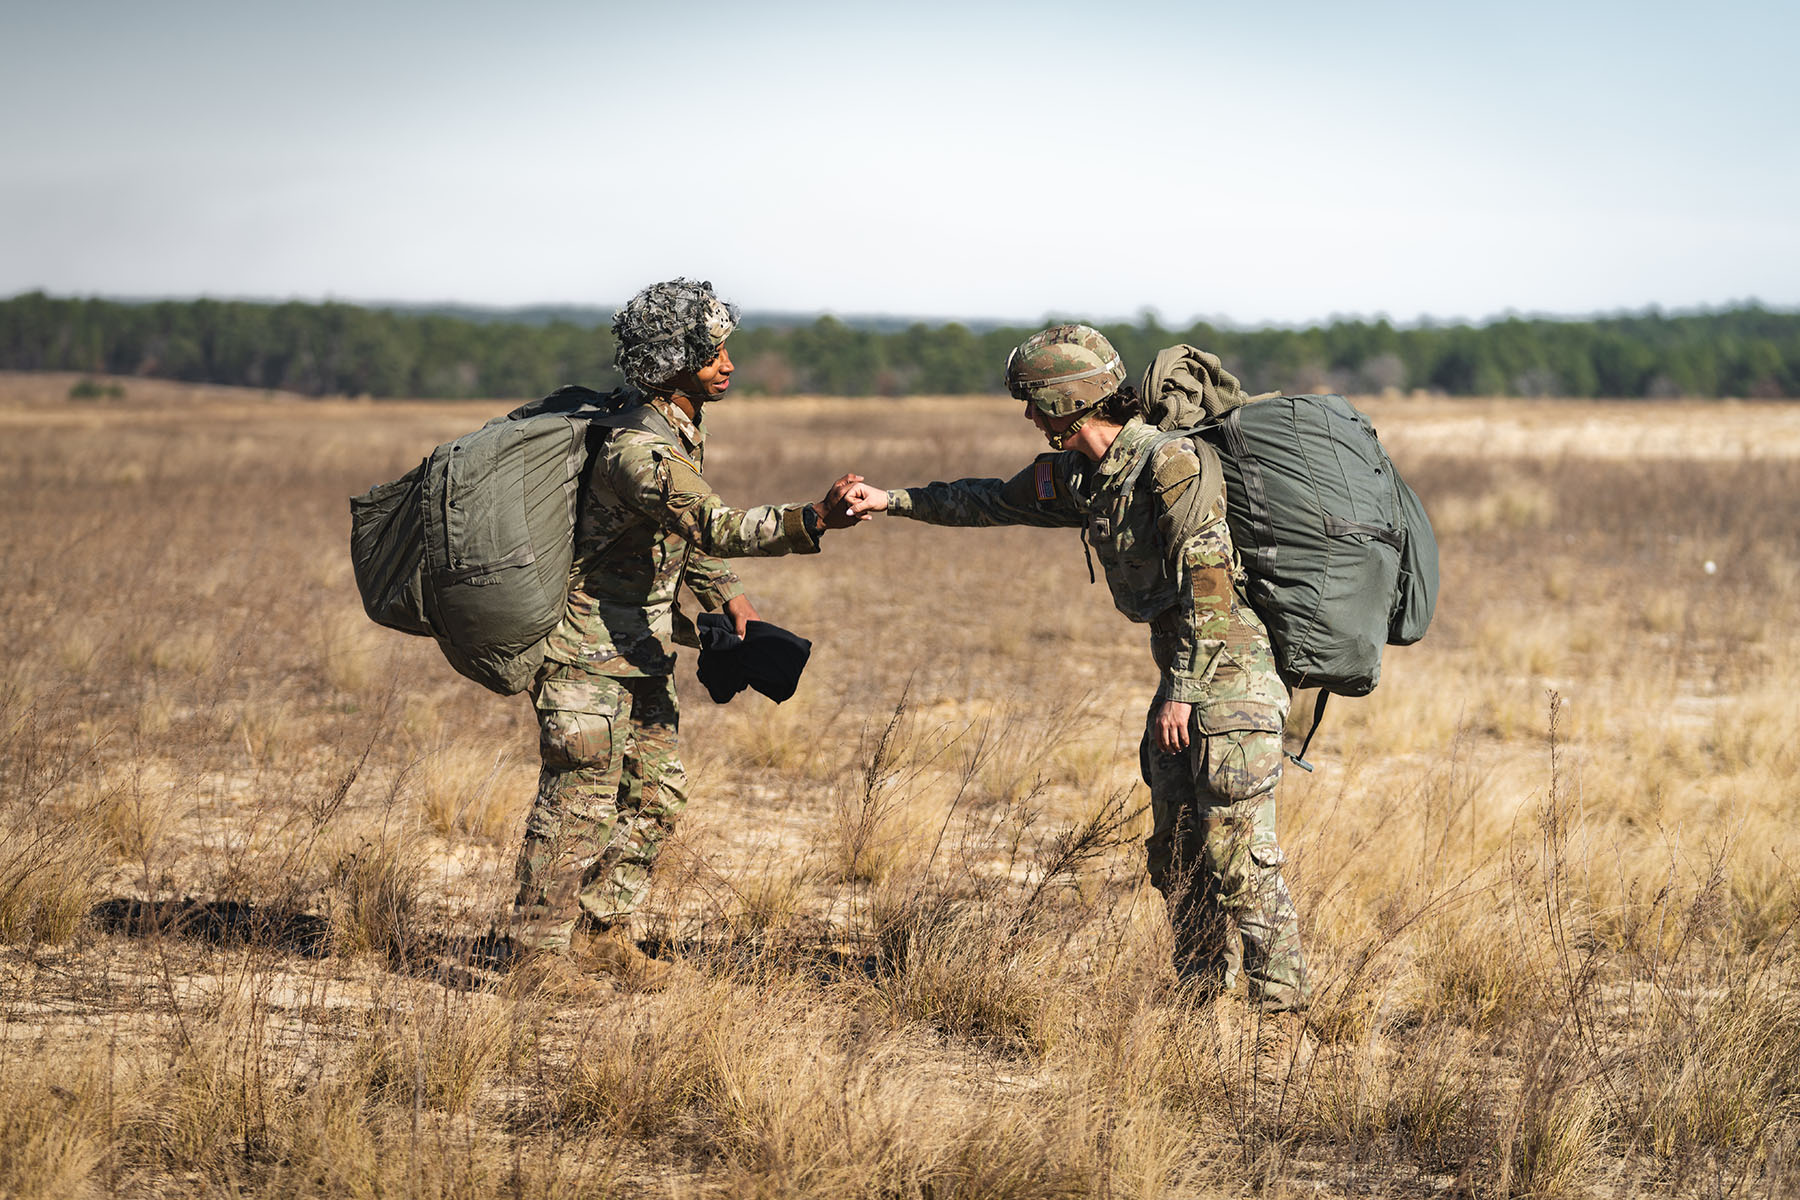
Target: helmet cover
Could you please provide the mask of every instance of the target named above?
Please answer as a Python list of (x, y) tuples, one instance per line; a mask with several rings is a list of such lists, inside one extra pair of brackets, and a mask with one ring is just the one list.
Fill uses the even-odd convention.
[(1005, 373), (1007, 389), (1014, 397), (1033, 405), (1048, 417), (1061, 418), (1083, 412), (1115, 393), (1127, 377), (1121, 359), (1111, 344), (1098, 330), (1087, 325), (1071, 324), (1049, 328), (1027, 339), (1010, 354)]
[(681, 277), (645, 287), (614, 315), (611, 328), (617, 343), (614, 360), (629, 383), (643, 390), (656, 390), (677, 375), (703, 368), (717, 357), (719, 348), (737, 325), (740, 308), (717, 298), (709, 281), (694, 282)]

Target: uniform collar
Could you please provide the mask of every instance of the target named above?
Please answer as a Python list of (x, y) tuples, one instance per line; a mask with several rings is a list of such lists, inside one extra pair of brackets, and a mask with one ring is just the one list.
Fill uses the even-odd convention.
[(1123, 427), (1109, 448), (1107, 453), (1095, 466), (1096, 473), (1101, 476), (1112, 476), (1123, 470), (1135, 459), (1138, 448), (1153, 437), (1157, 431), (1139, 417), (1133, 417)]
[(698, 448), (704, 439), (703, 422), (703, 411), (699, 422), (689, 418), (683, 410), (669, 399), (662, 397), (651, 397), (649, 402), (662, 414), (690, 450)]

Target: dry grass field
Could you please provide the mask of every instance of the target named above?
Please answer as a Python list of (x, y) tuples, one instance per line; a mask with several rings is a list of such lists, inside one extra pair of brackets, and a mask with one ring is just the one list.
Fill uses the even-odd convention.
[[(1386, 442), (1433, 512), (1443, 551), (1443, 599), (1430, 637), (1391, 656), (1373, 697), (1334, 703), (1306, 773), (1290, 769), (1280, 792), (1282, 834), (1319, 988), (1310, 1057), (1272, 1060), (1242, 1007), (1199, 1008), (1174, 983), (1160, 899), (1144, 880), (1136, 746), (1155, 677), (1143, 632), (1118, 619), (1071, 532), (933, 529), (888, 517), (829, 537), (823, 555), (742, 566), (763, 615), (816, 641), (800, 694), (779, 708), (753, 693), (715, 707), (682, 664), (685, 751), (695, 796), (637, 933), (690, 971), (683, 988), (571, 1006), (509, 1000), (496, 991), (495, 937), (536, 764), (532, 714), (453, 675), (433, 646), (368, 624), (349, 576), (346, 499), (506, 405), (330, 402), (125, 380), (123, 399), (69, 400), (70, 376), (0, 376), (0, 1196), (533, 1197), (1782, 1196), (1800, 1193), (1800, 829), (1793, 818), (1800, 765), (1800, 408), (1751, 404), (1369, 401)], [(1038, 447), (1010, 401), (731, 400), (713, 411), (709, 475), (734, 503), (811, 498), (847, 468), (887, 485), (1016, 470)]]

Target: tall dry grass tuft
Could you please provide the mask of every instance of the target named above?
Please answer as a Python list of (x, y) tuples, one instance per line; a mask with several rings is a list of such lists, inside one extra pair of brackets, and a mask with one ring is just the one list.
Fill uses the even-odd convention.
[(881, 1001), (896, 1020), (922, 1022), (954, 1037), (995, 1048), (1043, 1053), (1055, 1044), (1077, 1018), (1077, 998), (1091, 989), (1085, 972), (1076, 972), (1071, 954), (1091, 919), (1112, 919), (1111, 904), (1123, 898), (1098, 884), (1084, 896), (1094, 864), (1122, 845), (1137, 814), (1122, 791), (1109, 796), (1081, 822), (1043, 835), (1032, 847), (1022, 846), (1023, 833), (1037, 822), (1035, 814), (1019, 810), (1010, 825), (993, 825), (956, 849), (962, 863), (985, 862), (991, 874), (953, 877), (950, 886), (926, 872), (894, 877), (870, 896), (865, 916), (879, 953), (875, 986)]
[(922, 742), (912, 733), (908, 719), (908, 695), (904, 690), (873, 742), (864, 765), (850, 781), (841, 782), (833, 795), (832, 809), (835, 837), (832, 842), (835, 872), (846, 883), (881, 884), (903, 864), (920, 852), (923, 832), (918, 822), (921, 779), (937, 755), (921, 752)]
[(887, 950), (876, 983), (876, 994), (895, 1020), (920, 1022), (974, 1044), (1041, 1053), (1051, 1047), (1073, 1016), (1073, 981), (1066, 974), (1066, 938), (1017, 928), (1010, 913), (946, 902), (935, 906), (914, 901), (899, 907), (878, 931)]
[(1528, 1088), (1521, 1098), (1516, 1117), (1517, 1132), (1506, 1149), (1499, 1171), (1502, 1194), (1511, 1197), (1529, 1197), (1549, 1200), (1586, 1195), (1596, 1173), (1596, 1159), (1605, 1132), (1600, 1099), (1592, 1087), (1563, 1085), (1542, 1090)]
[(219, 631), (209, 626), (175, 630), (140, 646), (136, 654), (154, 671), (171, 673), (191, 679), (197, 679), (216, 666), (220, 653)]
[(344, 852), (331, 867), (327, 888), (332, 952), (347, 955), (371, 953), (396, 961), (404, 960), (421, 940), (418, 918), (423, 882), (424, 856), (416, 838), (409, 835), (383, 832)]
[(965, 741), (966, 770), (972, 777), (971, 798), (975, 803), (1002, 806), (1018, 804), (1043, 789), (1046, 782), (1056, 777), (1090, 782), (1102, 774), (1094, 761), (1093, 727), (1098, 719), (1093, 695), (1055, 691), (1048, 695), (1032, 695), (1029, 700), (1004, 702), (977, 723)]
[(103, 896), (103, 883), (112, 867), (105, 822), (95, 803), (69, 806), (57, 798), (79, 784), (90, 787), (96, 745), (52, 737), (43, 710), (15, 685), (0, 693), (0, 943), (61, 944), (72, 940), (92, 906)]
[(736, 716), (736, 724), (724, 731), (724, 743), (736, 760), (748, 767), (800, 780), (830, 779), (843, 764), (829, 731), (837, 716), (823, 711), (801, 695), (781, 704), (772, 704), (756, 693), (745, 693), (732, 703), (746, 708)]
[(354, 1049), (351, 1077), (362, 1077), (371, 1098), (403, 1107), (423, 1107), (454, 1115), (466, 1113), (509, 1054), (518, 1026), (513, 1013), (490, 997), (435, 990), (417, 993), (406, 1002), (381, 1004), (368, 1011), (369, 1025)]
[(339, 608), (321, 612), (316, 619), (314, 636), (319, 668), (327, 685), (336, 691), (350, 696), (365, 697), (389, 682), (383, 664), (392, 646), (371, 623), (352, 610)]
[(736, 903), (732, 918), (733, 928), (754, 937), (777, 933), (788, 927), (800, 913), (807, 896), (808, 869), (806, 863), (791, 869), (779, 864), (770, 863), (734, 882), (733, 890)]
[(103, 883), (111, 867), (104, 834), (92, 818), (66, 823), (41, 823), (33, 817), (0, 818), (0, 943), (61, 945), (74, 939), (90, 911), (105, 894)]
[(106, 834), (114, 854), (125, 862), (137, 866), (146, 879), (152, 874), (152, 865), (160, 859), (180, 817), (173, 796), (165, 789), (155, 789), (138, 773), (130, 778), (77, 803), (90, 812)]
[(679, 1126), (695, 1102), (709, 1061), (722, 1050), (721, 1033), (714, 1021), (732, 1026), (755, 1024), (756, 1005), (746, 1006), (744, 994), (723, 981), (714, 981), (701, 988), (688, 989), (656, 1003), (651, 1009), (597, 1025), (583, 1053), (569, 1064), (565, 1079), (552, 1076), (551, 1099), (557, 1118), (580, 1127), (597, 1129), (610, 1136), (657, 1135)]
[(1726, 881), (1727, 920), (1732, 935), (1746, 951), (1753, 953), (1789, 940), (1800, 923), (1800, 875), (1779, 848), (1786, 821), (1766, 816), (1745, 818), (1743, 831), (1735, 840), (1744, 848)]
[(1492, 1152), (1494, 1135), (1487, 1114), (1496, 1082), (1471, 1059), (1472, 1046), (1466, 1036), (1439, 1026), (1419, 1037), (1403, 1056), (1369, 1054), (1367, 1047), (1332, 1047), (1320, 1055), (1309, 1078), (1302, 1117), (1326, 1140), (1343, 1146), (1360, 1159), (1400, 1158), (1432, 1172), (1462, 1173)]
[(1517, 913), (1480, 913), (1470, 905), (1447, 914), (1422, 935), (1417, 970), (1422, 990), (1423, 1011), (1476, 1031), (1517, 1026), (1538, 1016), (1550, 981), (1542, 945), (1516, 924)]
[(250, 1194), (269, 1197), (360, 1197), (387, 1194), (430, 1195), (414, 1154), (408, 1154), (405, 1137), (386, 1145), (380, 1134), (385, 1123), (379, 1109), (372, 1108), (362, 1080), (351, 1072), (336, 1077), (314, 1080), (296, 1089), (284, 1111), (278, 1141), (262, 1161), (232, 1172)]
[(520, 749), (512, 743), (479, 744), (443, 742), (425, 755), (411, 774), (415, 799), (426, 824), (444, 837), (467, 835), (495, 842), (514, 833), (532, 794), (530, 775), (533, 768), (514, 761)]
[(1770, 970), (1766, 961), (1748, 967), (1711, 1006), (1689, 1002), (1665, 1005), (1642, 1053), (1634, 1056), (1620, 1099), (1622, 1124), (1640, 1135), (1660, 1159), (1682, 1162), (1729, 1150), (1751, 1148), (1800, 1133), (1800, 996), (1792, 968)]
[(287, 1122), (288, 1090), (269, 1078), (262, 1068), (261, 1041), (243, 996), (233, 996), (206, 1020), (193, 1022), (167, 1060), (141, 1063), (134, 1083), (135, 1105), (122, 1124), (121, 1134), (128, 1156), (165, 1171), (217, 1177), (226, 1174), (237, 1161), (267, 1157), (275, 1150)]
[(0, 1194), (20, 1200), (53, 1200), (98, 1193), (104, 1181), (96, 1178), (113, 1154), (112, 1106), (117, 1102), (104, 1054), (93, 1050), (68, 1061), (49, 1054), (29, 1062), (0, 1061)]
[(683, 1155), (709, 1168), (703, 1195), (822, 1197), (854, 1195), (1015, 1198), (1096, 1194), (1115, 1173), (1136, 1172), (1143, 1194), (1156, 1194), (1180, 1162), (1177, 1134), (1166, 1122), (1152, 1132), (1141, 1129), (1152, 1112), (1098, 1113), (1089, 1094), (1016, 1095), (922, 1066), (932, 1044), (906, 1029), (861, 1023), (852, 1009), (790, 987), (744, 987), (716, 980), (702, 991), (670, 998), (621, 1022), (603, 1022), (560, 1093), (560, 1119), (649, 1146), (674, 1139)]

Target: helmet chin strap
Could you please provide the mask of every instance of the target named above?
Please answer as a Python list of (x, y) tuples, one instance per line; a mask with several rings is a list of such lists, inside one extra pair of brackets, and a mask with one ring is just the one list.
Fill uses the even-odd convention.
[(1061, 431), (1045, 430), (1045, 437), (1052, 449), (1060, 452), (1065, 449), (1067, 444), (1085, 425), (1095, 412), (1093, 407), (1080, 413), (1068, 427)]

